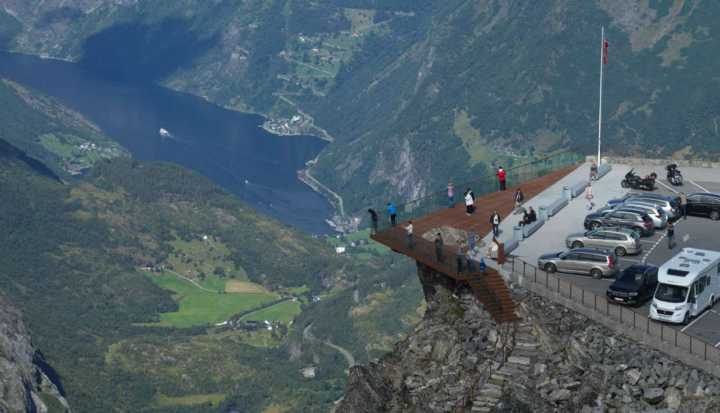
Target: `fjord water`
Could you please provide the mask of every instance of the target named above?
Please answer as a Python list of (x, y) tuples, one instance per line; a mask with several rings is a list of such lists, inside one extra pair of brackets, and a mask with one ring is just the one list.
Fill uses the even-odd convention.
[[(271, 134), (260, 127), (264, 119), (258, 116), (227, 110), (190, 95), (179, 93), (149, 83), (108, 78), (76, 64), (24, 55), (0, 52), (0, 77), (10, 79), (53, 97), (98, 125), (104, 132), (126, 148), (138, 159), (175, 162), (202, 174), (260, 211), (291, 225), (313, 233), (329, 232), (330, 227), (324, 222), (333, 212), (326, 199), (297, 179), (297, 171), (318, 154), (326, 143), (313, 136), (279, 136)], [(165, 128), (171, 135), (163, 138), (158, 131)]]

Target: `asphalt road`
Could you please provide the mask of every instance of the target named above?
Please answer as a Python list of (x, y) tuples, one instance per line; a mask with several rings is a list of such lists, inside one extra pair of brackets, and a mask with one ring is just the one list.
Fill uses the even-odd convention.
[[(720, 250), (720, 221), (713, 221), (708, 218), (689, 217), (685, 220), (681, 219), (676, 223), (674, 248), (669, 249), (664, 230), (657, 230), (653, 236), (642, 238), (643, 252), (635, 256), (619, 257), (619, 268), (625, 268), (633, 264), (643, 262), (659, 266), (678, 253), (682, 248), (689, 247), (713, 250)], [(583, 231), (582, 222), (587, 210), (583, 208), (584, 200), (577, 199), (553, 218), (539, 231), (521, 244), (516, 255), (535, 265), (538, 256), (543, 253), (564, 250), (564, 238), (571, 233)], [(698, 192), (720, 192), (720, 170), (693, 168), (682, 170), (685, 180), (684, 186), (672, 187), (663, 179), (658, 181), (656, 193), (669, 193), (682, 191), (688, 194)], [(708, 310), (690, 322), (687, 326), (667, 325), (681, 330), (720, 348), (720, 303), (713, 308)], [(602, 206), (610, 198), (620, 196), (619, 179), (630, 166), (616, 165), (612, 173), (594, 184), (597, 206)], [(611, 279), (595, 280), (587, 276), (560, 274), (564, 278), (571, 281), (578, 286), (599, 295), (604, 296), (608, 286), (615, 280)], [(649, 313), (649, 302), (632, 310), (645, 315)], [(637, 167), (642, 175), (650, 172)]]

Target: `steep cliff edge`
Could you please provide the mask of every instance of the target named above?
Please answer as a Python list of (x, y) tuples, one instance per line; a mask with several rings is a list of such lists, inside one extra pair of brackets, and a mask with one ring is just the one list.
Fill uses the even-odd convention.
[(713, 412), (720, 410), (720, 380), (684, 365), (658, 352), (618, 335), (574, 312), (522, 291), (516, 291), (522, 320), (514, 325), (497, 326), (468, 291), (456, 290), (438, 280), (422, 280), (429, 309), (417, 329), (378, 362), (351, 368), (345, 397), (336, 409), (336, 413), (405, 412), (638, 412), (662, 409), (672, 412)]
[(38, 364), (42, 359), (33, 347), (29, 333), (23, 322), (20, 312), (12, 306), (6, 298), (0, 295), (0, 413), (43, 412), (53, 413), (70, 411), (68, 404), (57, 387), (48, 377)]

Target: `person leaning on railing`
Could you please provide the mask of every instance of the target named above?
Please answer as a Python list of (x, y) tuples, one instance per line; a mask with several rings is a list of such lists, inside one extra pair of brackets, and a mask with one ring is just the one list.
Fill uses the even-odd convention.
[(377, 212), (373, 209), (369, 207), (368, 212), (370, 214), (371, 220), (371, 234), (376, 234), (378, 230), (378, 220), (379, 220)]
[(441, 233), (437, 233), (434, 243), (436, 256), (437, 261), (441, 263), (444, 262), (443, 250), (444, 244), (443, 238)]

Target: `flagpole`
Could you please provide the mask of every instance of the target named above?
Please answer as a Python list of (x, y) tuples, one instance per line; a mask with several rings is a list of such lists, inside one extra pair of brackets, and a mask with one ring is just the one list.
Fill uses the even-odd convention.
[(600, 63), (600, 73), (599, 96), (599, 102), (598, 123), (597, 164), (599, 166), (601, 162), (601, 143), (602, 121), (602, 105), (603, 83), (603, 79), (604, 39), (604, 26), (602, 26), (601, 31)]

